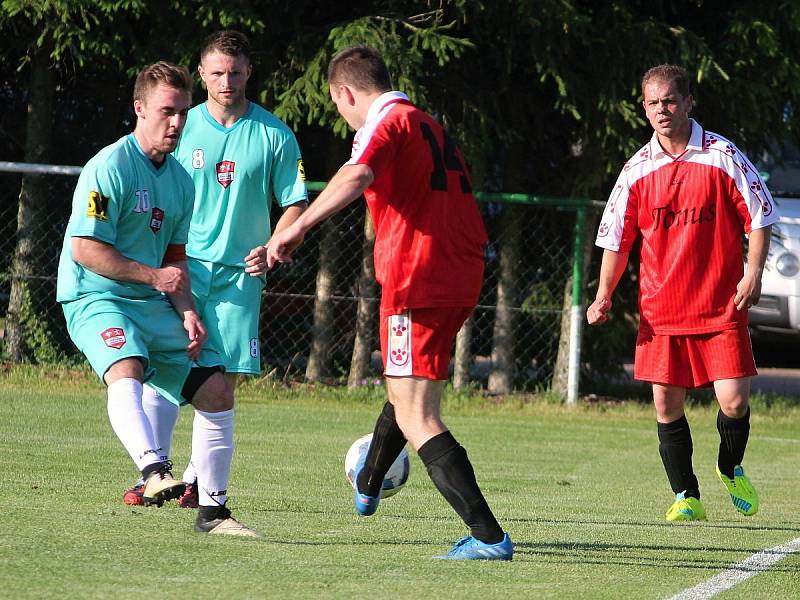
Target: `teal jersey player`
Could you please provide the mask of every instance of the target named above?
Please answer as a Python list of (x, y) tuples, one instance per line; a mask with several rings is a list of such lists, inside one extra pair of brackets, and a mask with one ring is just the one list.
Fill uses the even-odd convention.
[[(194, 206), (186, 250), (193, 303), (207, 330), (206, 348), (217, 351), (223, 362), (227, 384), (233, 392), (241, 375), (257, 375), (261, 370), (259, 327), (261, 297), (266, 281), (266, 245), (271, 235), (271, 205), (275, 200), (282, 212), (275, 225), (276, 232), (294, 221), (308, 204), (299, 145), (289, 128), (265, 109), (249, 101), (246, 96), (246, 84), (252, 72), (249, 39), (239, 31), (222, 30), (210, 34), (202, 43), (197, 71), (208, 94), (206, 101), (188, 112), (185, 130), (172, 153), (195, 183)], [(193, 438), (192, 459), (182, 477), (189, 485), (179, 504), (185, 508), (203, 504), (202, 477), (194, 468), (197, 449)], [(173, 425), (167, 424), (168, 402), (157, 401), (156, 405), (164, 410), (164, 438), (171, 438)], [(125, 503), (137, 504), (135, 485), (124, 498)]]
[[(61, 252), (57, 285), (57, 300), (62, 303), (70, 336), (102, 379), (112, 364), (124, 358), (138, 356), (145, 362), (147, 379), (175, 403), (180, 402), (180, 389), (191, 364), (186, 352), (188, 339), (180, 318), (166, 297), (150, 285), (107, 278), (82, 265), (72, 257), (72, 237), (91, 238), (112, 246), (124, 257), (153, 268), (161, 268), (168, 245), (182, 245), (186, 243), (194, 196), (192, 182), (178, 162), (169, 154), (158, 169), (145, 154), (132, 133), (103, 149), (89, 161), (82, 171), (73, 196), (72, 211)], [(219, 364), (219, 359), (213, 351), (204, 351), (199, 361), (205, 364)]]
[(57, 300), (62, 303), (79, 299), (89, 294), (107, 292), (115, 296), (134, 299), (145, 299), (161, 295), (152, 286), (109, 279), (84, 267), (72, 259), (70, 241), (73, 236), (90, 237), (114, 246), (123, 256), (154, 268), (161, 267), (168, 244), (186, 244), (194, 197), (192, 181), (174, 158), (168, 155), (158, 170), (145, 155), (132, 133), (100, 151), (82, 170), (73, 198), (71, 219), (68, 224), (59, 262), (57, 290)]
[(194, 180), (196, 197), (186, 255), (203, 261), (230, 266), (243, 267), (245, 258), (255, 246), (265, 244), (270, 236), (270, 206), (273, 196), (281, 208), (308, 200), (300, 150), (294, 135), (285, 124), (259, 105), (250, 102), (246, 113), (227, 129), (211, 116), (205, 103), (190, 109), (185, 130), (174, 155)]
[(254, 537), (257, 533), (233, 519), (226, 505), (233, 446), (233, 395), (225, 379), (219, 357), (204, 346), (208, 335), (193, 303), (185, 251), (194, 200), (194, 185), (184, 169), (172, 155), (183, 130), (191, 104), (192, 79), (188, 69), (163, 60), (144, 67), (137, 75), (133, 90), (133, 109), (137, 120), (132, 134), (101, 150), (83, 169), (76, 188), (60, 261), (57, 296), (62, 306), (70, 337), (108, 388), (107, 414), (112, 428), (140, 472), (140, 483), (133, 492), (139, 505), (161, 504), (184, 495), (187, 484), (173, 477), (170, 451), (178, 404), (183, 400), (193, 405), (193, 462), (198, 477), (196, 532)]
[(285, 124), (259, 105), (248, 101), (244, 113), (226, 128), (213, 117), (206, 102), (190, 110), (184, 132), (174, 153), (195, 183), (195, 199), (187, 249), (194, 301), (203, 321), (209, 325), (208, 346), (216, 350), (222, 358), (229, 374), (257, 375), (261, 368), (259, 322), (261, 295), (266, 282), (264, 274), (254, 277), (245, 272), (246, 258), (256, 248), (266, 244), (270, 237), (270, 208), (273, 197), (282, 208), (307, 202), (301, 155), (295, 136)]

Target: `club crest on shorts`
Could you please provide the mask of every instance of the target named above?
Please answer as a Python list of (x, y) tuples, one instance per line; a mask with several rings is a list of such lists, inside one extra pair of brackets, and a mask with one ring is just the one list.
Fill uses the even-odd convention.
[(224, 160), (216, 164), (217, 181), (226, 189), (234, 180), (235, 168), (235, 161)]
[(163, 210), (155, 207), (153, 207), (151, 212), (150, 227), (152, 231), (156, 234), (159, 232), (162, 227), (164, 219), (165, 214)]
[(122, 328), (108, 328), (100, 334), (104, 342), (108, 347), (119, 350), (125, 345), (126, 341), (125, 333)]
[(405, 314), (393, 315), (388, 318), (388, 333), (386, 374), (399, 376), (411, 374), (411, 322), (406, 312)]

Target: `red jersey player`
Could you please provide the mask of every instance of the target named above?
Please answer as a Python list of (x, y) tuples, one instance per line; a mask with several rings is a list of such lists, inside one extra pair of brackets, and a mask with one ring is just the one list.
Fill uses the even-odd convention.
[(435, 120), (411, 104), (405, 95), (392, 89), (388, 71), (380, 55), (371, 48), (357, 46), (341, 51), (330, 63), (328, 73), (331, 96), (340, 114), (356, 132), (351, 158), (331, 180), (327, 187), (294, 224), (273, 236), (268, 245), (268, 265), (288, 260), (310, 228), (364, 194), (377, 233), (374, 252), (376, 277), (382, 287), (380, 337), (389, 399), (376, 423), (372, 441), (364, 462), (357, 465), (355, 508), (364, 517), (376, 511), (384, 475), (408, 440), (418, 453), (434, 484), (471, 529), (470, 535), (458, 541), (444, 558), (459, 559), (511, 560), (514, 545), (497, 522), (479, 488), (468, 455), (440, 419), (440, 403), (454, 337), (477, 303), (482, 281), (486, 235), (460, 151)]
[[(771, 226), (778, 218), (773, 199), (753, 165), (730, 141), (706, 130), (688, 116), (693, 106), (686, 70), (672, 65), (660, 65), (649, 70), (642, 80), (643, 107), (654, 132), (651, 140), (626, 163), (610, 196), (598, 232), (597, 243), (604, 251), (596, 298), (586, 312), (590, 324), (606, 322), (611, 305), (611, 296), (624, 270), (635, 239), (641, 235), (639, 308), (640, 326), (636, 344), (634, 377), (652, 383), (662, 461), (676, 499), (665, 515), (668, 521), (705, 520), (697, 479), (692, 469), (692, 436), (684, 412), (685, 389), (713, 384), (720, 408), (717, 419), (720, 444), (716, 470), (738, 512), (750, 516), (758, 511), (758, 496), (741, 465), (749, 435), (749, 405), (750, 377), (757, 374), (747, 327), (747, 309), (759, 301), (761, 277), (769, 246)], [(743, 268), (742, 233), (749, 234), (747, 269)]]

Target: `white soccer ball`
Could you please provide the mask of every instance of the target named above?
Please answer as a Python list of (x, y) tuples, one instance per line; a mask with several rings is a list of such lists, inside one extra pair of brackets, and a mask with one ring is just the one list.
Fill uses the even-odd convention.
[[(384, 479), (380, 496), (382, 498), (387, 498), (397, 493), (407, 482), (410, 472), (410, 466), (409, 455), (404, 447), (387, 472)], [(369, 433), (356, 440), (349, 449), (345, 458), (345, 473), (348, 480), (355, 490), (356, 485), (355, 478), (356, 465), (362, 456), (366, 456), (373, 434)]]

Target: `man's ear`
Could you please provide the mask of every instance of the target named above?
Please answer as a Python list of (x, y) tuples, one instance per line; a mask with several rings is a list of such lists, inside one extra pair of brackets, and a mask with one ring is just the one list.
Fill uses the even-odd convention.
[(142, 101), (140, 100), (134, 100), (133, 107), (134, 107), (134, 111), (137, 117), (144, 117), (144, 106)]
[(354, 93), (351, 87), (347, 85), (342, 85), (341, 88), (346, 98), (347, 102), (350, 106), (354, 106), (356, 102)]

